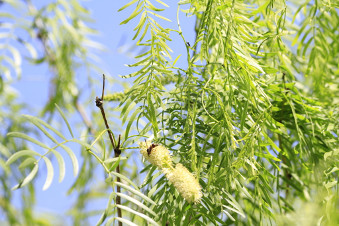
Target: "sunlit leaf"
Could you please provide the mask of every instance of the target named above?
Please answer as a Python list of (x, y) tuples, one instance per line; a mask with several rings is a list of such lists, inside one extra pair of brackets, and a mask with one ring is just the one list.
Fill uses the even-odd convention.
[(38, 171), (38, 164), (36, 164), (33, 168), (31, 172), (24, 178), (22, 182), (21, 182), (17, 185), (12, 188), (12, 190), (15, 190), (24, 186), (28, 184), (36, 175)]
[(43, 156), (42, 157), (44, 160), (46, 164), (47, 170), (47, 174), (45, 182), (43, 186), (43, 190), (47, 190), (50, 186), (53, 180), (54, 175), (54, 171), (53, 166), (51, 162), (47, 157)]
[(56, 107), (58, 111), (62, 117), (67, 126), (70, 133), (72, 137), (73, 138), (74, 138), (73, 131), (72, 133), (71, 127), (66, 118), (64, 114), (61, 110), (57, 104), (55, 104)]

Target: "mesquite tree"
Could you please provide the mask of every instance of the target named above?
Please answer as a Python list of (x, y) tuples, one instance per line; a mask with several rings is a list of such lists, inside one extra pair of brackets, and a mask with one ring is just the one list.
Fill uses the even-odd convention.
[[(30, 1), (2, 1), (0, 7), (11, 7), (14, 14), (3, 12), (1, 16), (5, 22), (0, 24), (1, 34), (0, 121), (4, 122), (0, 131), (0, 207), (7, 223), (29, 225), (55, 223), (53, 217), (36, 215), (32, 207), (37, 193), (34, 181), (38, 173), (46, 177), (43, 190), (48, 189), (53, 181), (55, 168), (59, 173), (59, 183), (66, 175), (65, 157), (70, 159), (76, 179), (67, 194), (76, 194), (77, 200), (69, 211), (74, 225), (85, 224), (90, 217), (95, 217), (97, 224), (160, 225), (263, 225), (271, 224), (319, 225), (334, 225), (338, 223), (338, 177), (339, 67), (339, 24), (338, 3), (334, 1), (299, 1), (269, 0), (246, 1), (216, 0), (182, 1), (171, 3), (159, 0), (134, 0), (128, 3), (113, 3), (123, 5), (114, 15), (121, 17), (121, 29), (132, 23), (133, 38), (129, 41), (139, 50), (134, 63), (127, 65), (131, 73), (121, 76), (105, 76), (98, 81), (90, 74), (102, 72), (91, 59), (93, 48), (102, 48), (101, 44), (93, 42), (90, 35), (95, 31), (88, 26), (91, 14), (77, 1), (58, 1), (39, 7)], [(48, 102), (41, 110), (39, 116), (18, 115), (30, 109), (17, 99), (17, 95), (11, 88), (13, 81), (26, 74), (21, 69), (22, 55), (28, 51), (31, 55), (24, 59), (37, 67), (42, 64), (47, 65), (52, 76)], [(79, 67), (89, 70), (86, 90), (75, 74)], [(104, 87), (106, 83), (122, 81), (125, 89), (118, 93)], [(89, 212), (86, 207), (96, 199), (105, 199), (106, 205)], [(14, 192), (21, 191), (22, 206), (18, 207), (12, 203)], [(195, 18), (190, 31), (183, 30), (182, 21)], [(72, 115), (80, 116), (82, 124), (73, 122)], [(101, 171), (105, 176), (99, 183), (96, 179)], [(188, 40), (188, 32), (194, 31), (194, 39)], [(86, 96), (87, 102), (79, 101), (81, 94)], [(173, 42), (177, 46), (179, 51), (172, 51)], [(74, 130), (82, 130), (81, 135), (76, 136)], [(21, 27), (25, 32), (16, 32)]]

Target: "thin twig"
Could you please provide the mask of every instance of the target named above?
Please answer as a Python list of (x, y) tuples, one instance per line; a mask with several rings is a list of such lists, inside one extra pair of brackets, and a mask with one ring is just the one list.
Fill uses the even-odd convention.
[[(115, 143), (113, 136), (114, 136), (112, 132), (109, 128), (105, 113), (103, 106), (103, 102), (105, 85), (105, 76), (103, 73), (103, 83), (102, 94), (101, 98), (97, 97), (96, 98), (96, 105), (100, 110), (105, 123), (105, 124), (111, 143), (114, 150), (115, 157), (119, 157), (121, 153), (120, 145), (121, 139), (121, 134), (120, 136), (119, 134), (117, 146)], [(116, 205), (118, 206), (121, 204), (121, 200), (120, 196), (117, 196), (116, 199)], [(117, 206), (118, 217), (121, 218), (122, 218), (122, 213), (120, 208), (118, 207)], [(119, 163), (116, 168), (116, 171), (119, 175), (120, 173), (120, 168)], [(117, 185), (116, 188), (117, 189), (117, 193), (120, 193), (120, 186)], [(117, 181), (120, 182), (122, 182), (121, 181), (120, 177), (117, 177)], [(119, 226), (122, 226), (122, 222), (119, 221)]]
[(96, 105), (100, 110), (105, 123), (106, 128), (108, 132), (109, 137), (113, 147), (115, 149), (116, 146), (114, 141), (112, 132), (111, 132), (106, 118), (105, 113), (103, 106), (103, 99), (102, 99), (104, 95), (105, 81), (105, 76), (103, 73), (103, 83), (102, 98), (96, 97)]
[(77, 101), (76, 102), (76, 108), (82, 119), (84, 123), (87, 127), (90, 133), (93, 135), (96, 133), (95, 128), (94, 130), (93, 125), (89, 119), (83, 106)]

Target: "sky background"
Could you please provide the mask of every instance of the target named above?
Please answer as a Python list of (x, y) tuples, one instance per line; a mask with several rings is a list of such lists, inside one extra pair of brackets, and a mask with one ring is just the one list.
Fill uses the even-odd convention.
[[(126, 25), (119, 25), (123, 20), (127, 18), (132, 11), (134, 6), (132, 6), (121, 12), (117, 10), (129, 1), (96, 1), (81, 1), (81, 4), (91, 12), (91, 16), (95, 22), (88, 25), (100, 33), (96, 36), (92, 36), (92, 40), (99, 42), (105, 46), (105, 51), (101, 52), (96, 51), (101, 61), (95, 63), (106, 75), (111, 83), (107, 84), (106, 93), (110, 93), (110, 89), (116, 91), (122, 89), (121, 85), (111, 82), (115, 80), (124, 81), (118, 76), (134, 72), (126, 64), (134, 63), (133, 55), (141, 51), (141, 48), (133, 48), (135, 42), (131, 40), (135, 33), (133, 30), (138, 21), (138, 17)], [(49, 82), (52, 75), (50, 70), (46, 64), (37, 65), (33, 65), (23, 59), (22, 68), (22, 76), (19, 80), (14, 76), (12, 85), (20, 94), (18, 102), (24, 103), (30, 106), (21, 113), (37, 116), (48, 100), (48, 94)], [(49, 212), (53, 214), (57, 213), (62, 218), (66, 218), (66, 213), (75, 201), (76, 195), (67, 196), (66, 192), (74, 182), (75, 178), (73, 177), (71, 161), (66, 156), (65, 160), (66, 168), (66, 175), (64, 181), (58, 184), (58, 166), (53, 162), (55, 169), (55, 174), (52, 184), (48, 190), (42, 191), (46, 176), (44, 163), (39, 170), (40, 174), (35, 180), (37, 192), (36, 211), (38, 214)], [(193, 43), (195, 36), (194, 28), (195, 18), (191, 17), (187, 18), (184, 13), (180, 13), (180, 24), (184, 35), (187, 41)], [(177, 11), (177, 1), (165, 1), (170, 7), (159, 14), (169, 18), (172, 22), (165, 22), (161, 23), (164, 27), (168, 27), (174, 29), (178, 29), (176, 17)], [(168, 43), (173, 52), (172, 54), (173, 60), (180, 54), (184, 53), (185, 44), (177, 33), (171, 32), (170, 35), (173, 41)], [(90, 76), (97, 81), (98, 87), (97, 95), (100, 95), (101, 89), (102, 75), (98, 73), (93, 72)], [(102, 201), (92, 203), (88, 209), (101, 209), (107, 204), (104, 198)], [(8, 12), (20, 16), (17, 11), (5, 5), (0, 8), (0, 12)], [(14, 191), (14, 202), (16, 206), (20, 207), (20, 190)], [(38, 9), (44, 5), (54, 1), (33, 1), (32, 2)], [(96, 96), (82, 95), (82, 101), (87, 102), (93, 101), (93, 106), (95, 97)], [(83, 79), (87, 79), (86, 75), (81, 75), (82, 71), (81, 69), (76, 73), (81, 85)], [(177, 65), (181, 66), (185, 66), (186, 56), (182, 55)], [(72, 123), (82, 123), (81, 119), (77, 115), (69, 121)], [(95, 224), (100, 216), (91, 218), (91, 224)], [(140, 154), (136, 153), (133, 159), (141, 159)], [(75, 137), (80, 137), (80, 131), (75, 131)], [(125, 82), (131, 83), (133, 79), (126, 79)], [(104, 178), (99, 175), (97, 180), (101, 180)], [(69, 216), (66, 221), (71, 224)], [(79, 152), (77, 149), (76, 153), (79, 158)], [(36, 46), (37, 49), (41, 49), (41, 46)], [(77, 147), (70, 145), (71, 149)], [(154, 1), (156, 6), (161, 6)], [(182, 9), (188, 9), (184, 5)], [(3, 220), (0, 213), (0, 221)], [(69, 132), (65, 130), (65, 134)]]

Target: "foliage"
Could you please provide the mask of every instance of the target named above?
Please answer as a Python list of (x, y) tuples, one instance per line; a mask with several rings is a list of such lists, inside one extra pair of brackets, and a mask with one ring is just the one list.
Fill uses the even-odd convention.
[[(136, 63), (128, 65), (133, 72), (122, 77), (133, 81), (133, 85), (124, 91), (106, 95), (104, 101), (119, 102), (121, 128), (110, 132), (122, 134), (122, 155), (113, 157), (113, 151), (104, 138), (109, 129), (104, 130), (101, 116), (94, 113), (90, 116), (99, 122), (96, 129), (83, 115), (81, 105), (77, 102), (80, 92), (75, 81), (75, 71), (79, 63), (93, 69), (88, 59), (90, 55), (84, 45), (92, 42), (86, 36), (94, 32), (85, 25), (88, 12), (76, 1), (58, 1), (38, 10), (28, 1), (26, 6), (32, 18), (26, 30), (43, 44), (43, 57), (39, 58), (32, 54), (31, 63), (47, 63), (54, 75), (53, 82), (54, 88), (50, 100), (40, 114), (58, 111), (70, 134), (70, 138), (54, 126), (36, 117), (25, 115), (24, 119), (15, 117), (25, 106), (12, 104), (16, 97), (10, 90), (10, 70), (20, 73), (21, 54), (19, 48), (11, 44), (0, 48), (7, 50), (1, 60), (7, 62), (0, 68), (7, 80), (1, 79), (2, 103), (0, 117), (9, 121), (0, 135), (1, 171), (0, 176), (4, 192), (0, 194), (0, 204), (10, 224), (40, 222), (27, 207), (34, 202), (34, 183), (30, 183), (40, 171), (42, 158), (48, 172), (43, 190), (51, 185), (56, 165), (59, 169), (59, 182), (66, 175), (64, 158), (67, 154), (71, 159), (76, 180), (68, 193), (78, 192), (77, 202), (69, 212), (75, 225), (85, 223), (89, 216), (97, 216), (98, 224), (120, 222), (128, 224), (195, 225), (218, 225), (305, 224), (336, 225), (339, 219), (335, 212), (338, 208), (338, 135), (339, 131), (338, 84), (339, 34), (336, 29), (339, 25), (338, 3), (334, 1), (224, 1), (220, 0), (180, 1), (177, 5), (177, 17), (175, 23), (163, 16), (169, 6), (162, 1), (134, 0), (119, 8), (120, 16), (128, 9), (132, 12), (121, 22), (122, 26), (136, 21), (134, 37), (137, 46), (146, 47), (145, 51), (136, 56)], [(195, 175), (202, 188), (202, 197), (199, 203), (190, 204), (155, 166), (146, 163), (142, 170), (128, 160), (139, 141), (147, 138), (171, 151), (173, 161)], [(11, 205), (11, 192), (7, 185), (14, 179), (19, 183), (14, 188), (26, 189), (22, 199), (25, 204), (19, 221), (15, 219), (15, 207)], [(195, 41), (187, 42), (179, 20), (181, 16), (195, 17)], [(86, 129), (78, 140), (73, 132), (75, 125), (68, 122), (68, 115), (74, 109), (81, 113)], [(107, 207), (86, 214), (86, 205), (96, 198), (106, 198)], [(97, 168), (105, 172), (106, 180), (91, 186)], [(182, 46), (181, 54), (173, 53), (170, 47), (172, 39)], [(72, 142), (81, 145), (81, 158), (69, 147)], [(8, 43), (21, 39), (5, 32)], [(33, 44), (19, 40), (33, 53)], [(7, 114), (3, 106), (10, 106), (14, 114)], [(139, 170), (148, 173), (142, 183)], [(61, 20), (50, 18), (52, 9)], [(13, 137), (20, 138), (36, 145), (32, 146)], [(42, 135), (52, 142), (34, 138)], [(23, 120), (32, 123), (36, 129), (23, 123)], [(115, 171), (117, 165), (123, 170), (119, 173)], [(13, 4), (18, 1), (5, 1), (5, 4)], [(299, 218), (314, 214), (313, 218)], [(120, 192), (114, 187), (121, 187), (124, 192)], [(5, 18), (16, 19), (4, 13)], [(122, 218), (116, 214), (122, 209)]]

